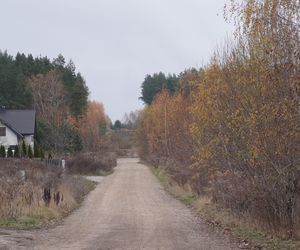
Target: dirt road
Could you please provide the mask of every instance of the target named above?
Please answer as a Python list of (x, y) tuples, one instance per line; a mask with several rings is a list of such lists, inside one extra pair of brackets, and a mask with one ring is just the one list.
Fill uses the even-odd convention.
[(82, 207), (67, 218), (61, 225), (48, 229), (33, 231), (13, 232), (0, 230), (0, 249), (33, 249), (46, 250), (51, 249), (55, 250), (66, 249), (91, 249), (95, 250), (122, 249), (138, 250), (147, 249), (162, 249), (178, 250), (195, 249), (216, 250), (237, 249), (236, 245), (230, 241), (227, 236), (214, 231), (185, 206), (165, 192), (161, 185), (146, 166), (139, 164), (137, 159), (123, 159), (118, 161), (118, 166), (113, 174), (104, 178), (94, 191), (92, 191), (85, 201)]

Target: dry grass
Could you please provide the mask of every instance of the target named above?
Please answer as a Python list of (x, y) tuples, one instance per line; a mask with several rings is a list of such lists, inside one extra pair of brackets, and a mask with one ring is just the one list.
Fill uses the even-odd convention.
[[(62, 173), (61, 169), (53, 166), (47, 166), (39, 162), (26, 159), (0, 159), (0, 226), (19, 227), (35, 227), (56, 219), (60, 218), (67, 214), (79, 205), (85, 195), (93, 188), (93, 184), (89, 181), (81, 177), (72, 176)], [(26, 177), (23, 179), (21, 171), (24, 171)], [(45, 189), (48, 192), (49, 196), (45, 197)]]
[(164, 186), (168, 192), (187, 205), (191, 206), (200, 216), (211, 224), (222, 228), (225, 230), (230, 232), (244, 242), (250, 242), (254, 246), (258, 246), (265, 249), (270, 249), (277, 250), (288, 249), (293, 250), (300, 249), (300, 242), (295, 240), (286, 240), (275, 237), (270, 234), (265, 233), (260, 230), (260, 226), (253, 220), (247, 219), (250, 218), (247, 214), (242, 214), (238, 216), (232, 211), (214, 203), (212, 197), (207, 195), (198, 195), (192, 191), (190, 184), (179, 185), (170, 177), (164, 168), (156, 167), (150, 167), (151, 170)]
[(79, 154), (75, 157), (71, 159), (67, 160), (67, 169), (68, 173), (72, 174), (93, 175), (106, 175), (110, 173), (112, 173), (113, 169), (117, 164), (117, 159), (115, 154), (107, 152), (108, 153), (85, 153)]

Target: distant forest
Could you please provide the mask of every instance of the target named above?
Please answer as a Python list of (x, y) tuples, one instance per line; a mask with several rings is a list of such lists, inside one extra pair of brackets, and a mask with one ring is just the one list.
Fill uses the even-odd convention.
[(51, 61), (48, 57), (38, 57), (34, 58), (31, 54), (27, 55), (19, 53), (14, 57), (4, 52), (0, 52), (0, 85), (1, 89), (0, 96), (0, 104), (9, 108), (32, 108), (34, 105), (32, 90), (29, 85), (29, 80), (34, 76), (41, 74), (45, 74), (53, 70), (60, 74), (65, 88), (67, 101), (69, 107), (72, 114), (77, 117), (81, 115), (85, 112), (87, 106), (88, 94), (89, 92), (84, 80), (80, 73), (76, 73), (76, 69), (74, 64), (71, 60), (67, 63), (65, 62), (65, 58), (61, 55)]

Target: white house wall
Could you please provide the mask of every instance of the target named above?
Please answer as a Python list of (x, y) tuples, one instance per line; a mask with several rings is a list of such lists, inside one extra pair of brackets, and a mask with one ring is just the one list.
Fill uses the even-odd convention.
[(18, 138), (17, 136), (11, 129), (4, 125), (0, 122), (0, 126), (3, 127), (3, 126), (6, 127), (6, 136), (0, 136), (0, 145), (6, 146), (7, 147), (11, 146), (18, 145)]
[(27, 135), (29, 136), (25, 136), (24, 140), (25, 140), (26, 145), (30, 145), (33, 150), (34, 146), (34, 139), (33, 135)]

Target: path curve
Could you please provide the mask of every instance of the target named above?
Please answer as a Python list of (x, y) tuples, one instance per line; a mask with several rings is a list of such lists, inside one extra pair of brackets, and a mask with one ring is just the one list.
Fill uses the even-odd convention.
[[(168, 194), (146, 166), (138, 163), (138, 159), (120, 159), (113, 174), (104, 178), (94, 191), (89, 194), (82, 207), (66, 218), (62, 224), (53, 228), (34, 231), (26, 231), (17, 234), (11, 238), (10, 244), (16, 244), (11, 248), (1, 248), (6, 249), (62, 250), (67, 249), (74, 250), (78, 249), (93, 250), (123, 249), (138, 250), (146, 249), (177, 250), (193, 249), (214, 250), (239, 249), (226, 235), (216, 232), (199, 218), (195, 216), (191, 210)], [(0, 230), (0, 241), (2, 236)]]

